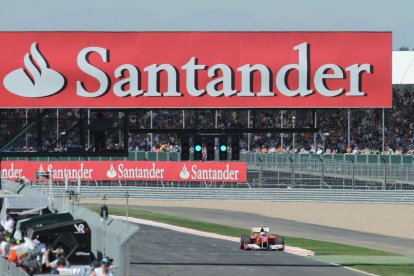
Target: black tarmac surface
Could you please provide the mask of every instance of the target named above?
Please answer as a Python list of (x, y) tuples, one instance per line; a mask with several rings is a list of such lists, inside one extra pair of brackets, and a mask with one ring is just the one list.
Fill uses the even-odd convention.
[(263, 216), (239, 212), (228, 211), (197, 208), (169, 207), (137, 206), (133, 208), (178, 216), (200, 221), (205, 221), (219, 224), (228, 225), (249, 229), (253, 226), (265, 225), (270, 227), (271, 232), (286, 236), (299, 237), (347, 244), (364, 247), (382, 250), (414, 258), (414, 239), (401, 238), (375, 234), (330, 227), (281, 219), (277, 219)]
[(171, 276), (178, 275), (207, 275), (221, 276), (234, 275), (240, 276), (249, 275), (274, 275), (295, 276), (299, 275), (318, 276), (333, 276), (364, 275), (349, 269), (313, 260), (309, 258), (295, 255), (284, 252), (270, 251), (249, 251), (239, 250), (239, 243), (191, 235), (151, 226), (139, 225), (141, 229), (131, 241), (131, 256), (130, 275), (167, 275)]

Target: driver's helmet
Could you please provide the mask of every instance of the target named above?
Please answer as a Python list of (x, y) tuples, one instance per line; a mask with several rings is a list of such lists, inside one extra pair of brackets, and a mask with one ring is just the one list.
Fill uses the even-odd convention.
[(266, 232), (262, 231), (260, 232), (260, 236), (266, 236)]

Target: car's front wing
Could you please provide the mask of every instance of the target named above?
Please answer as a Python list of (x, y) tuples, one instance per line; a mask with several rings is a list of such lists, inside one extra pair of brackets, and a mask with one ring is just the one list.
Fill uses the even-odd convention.
[(282, 245), (269, 245), (269, 247), (268, 248), (257, 244), (244, 244), (244, 249), (247, 250), (281, 250), (285, 247)]

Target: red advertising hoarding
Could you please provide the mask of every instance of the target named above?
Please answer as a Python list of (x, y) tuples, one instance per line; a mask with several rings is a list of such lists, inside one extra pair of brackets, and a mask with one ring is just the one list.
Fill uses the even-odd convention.
[(0, 108), (80, 108), (109, 108), (113, 107), (130, 108), (295, 108), (315, 107), (322, 108), (341, 107), (392, 107), (391, 73), (392, 69), (392, 34), (388, 32), (117, 32), (0, 32)]
[(1, 168), (1, 175), (3, 179), (17, 180), (25, 177), (30, 180), (36, 180), (36, 172), (46, 172), (50, 173), (51, 179), (55, 181), (74, 180), (78, 179), (85, 180), (137, 180), (160, 181), (188, 181), (223, 182), (247, 182), (247, 163), (241, 162), (178, 162), (124, 161), (87, 161), (49, 162), (13, 161), (3, 161)]

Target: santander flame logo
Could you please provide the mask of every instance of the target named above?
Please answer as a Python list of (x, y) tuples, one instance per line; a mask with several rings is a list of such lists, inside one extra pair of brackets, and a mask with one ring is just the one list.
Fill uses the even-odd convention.
[(114, 178), (118, 175), (117, 174), (113, 166), (113, 164), (111, 164), (110, 168), (107, 172), (107, 176), (110, 178)]
[(184, 164), (182, 171), (180, 173), (180, 177), (183, 179), (188, 179), (190, 176), (190, 174), (185, 165)]
[(11, 72), (4, 78), (3, 83), (6, 89), (15, 94), (24, 97), (35, 98), (46, 97), (54, 94), (62, 90), (66, 85), (66, 80), (64, 76), (58, 72), (49, 68), (47, 61), (42, 55), (38, 48), (36, 41), (31, 45), (30, 54), (25, 54), (24, 61), (25, 69), (23, 68), (18, 69)]

